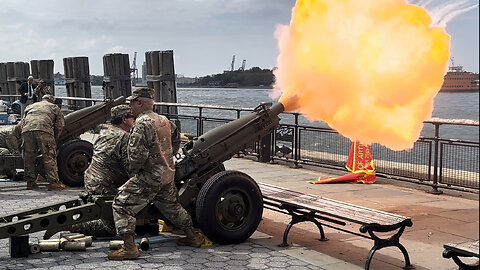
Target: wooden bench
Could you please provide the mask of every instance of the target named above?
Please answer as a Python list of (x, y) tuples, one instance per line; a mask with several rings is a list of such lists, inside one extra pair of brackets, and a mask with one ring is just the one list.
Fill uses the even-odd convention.
[[(410, 218), (386, 212), (351, 204), (326, 198), (290, 190), (280, 187), (263, 183), (258, 183), (262, 193), (265, 208), (286, 214), (291, 215), (292, 219), (285, 229), (281, 246), (284, 247), (288, 246), (287, 240), (288, 234), (293, 225), (301, 222), (308, 221), (313, 222), (318, 228), (320, 232), (320, 241), (327, 241), (322, 225), (363, 237), (374, 240), (374, 245), (371, 249), (366, 260), (365, 269), (369, 269), (371, 261), (375, 252), (383, 248), (393, 246), (398, 247), (402, 253), (405, 259), (405, 264), (404, 269), (414, 269), (415, 267), (411, 265), (408, 253), (404, 246), (399, 241), (401, 236), (404, 231), (406, 226), (411, 227), (413, 224)], [(383, 239), (375, 234), (379, 232), (384, 233), (392, 232), (392, 236)], [(345, 228), (346, 224), (359, 226), (360, 233), (356, 232), (352, 229)]]
[(444, 245), (443, 258), (452, 258), (461, 270), (468, 269), (468, 270), (473, 269), (480, 269), (480, 266), (478, 261), (473, 265), (468, 265), (458, 258), (461, 257), (474, 257), (479, 258), (479, 240), (474, 241), (470, 241), (459, 243), (449, 243)]

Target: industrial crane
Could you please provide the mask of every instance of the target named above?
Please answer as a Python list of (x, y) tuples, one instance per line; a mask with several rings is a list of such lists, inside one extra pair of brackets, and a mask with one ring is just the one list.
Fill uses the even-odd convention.
[(243, 59), (242, 64), (242, 66), (238, 69), (243, 72), (245, 71), (246, 62), (246, 59)]
[(230, 71), (233, 72), (234, 70), (235, 55), (234, 54), (232, 59)]
[(134, 57), (132, 65), (130, 69), (131, 79), (132, 82), (132, 86), (136, 86), (136, 85), (138, 81), (138, 70), (136, 64), (136, 62), (137, 52), (134, 52)]

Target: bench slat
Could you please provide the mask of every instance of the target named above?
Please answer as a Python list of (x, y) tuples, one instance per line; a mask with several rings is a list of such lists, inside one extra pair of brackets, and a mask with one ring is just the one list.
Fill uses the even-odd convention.
[(449, 243), (444, 245), (444, 249), (451, 250), (459, 254), (465, 255), (468, 256), (475, 257), (479, 258), (479, 242), (478, 240), (476, 241), (468, 241), (460, 243)]
[(290, 190), (280, 187), (263, 183), (258, 183), (263, 196), (266, 198), (294, 206), (298, 206), (308, 210), (317, 212), (323, 214), (332, 216), (363, 225), (375, 224), (388, 225), (386, 226), (399, 224), (409, 218), (394, 214), (355, 205), (326, 198)]

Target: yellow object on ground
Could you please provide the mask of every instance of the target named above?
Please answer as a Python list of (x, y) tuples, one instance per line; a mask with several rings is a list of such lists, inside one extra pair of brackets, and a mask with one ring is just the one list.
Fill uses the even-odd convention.
[(36, 182), (47, 182), (47, 179), (41, 175), (39, 174), (37, 174)]
[(200, 234), (202, 238), (202, 242), (201, 246), (203, 247), (204, 246), (212, 246), (213, 244), (213, 242), (206, 237), (203, 233), (198, 233)]
[(168, 226), (164, 221), (159, 219), (158, 222), (160, 226), (159, 227), (159, 232), (166, 232), (174, 230), (172, 226)]

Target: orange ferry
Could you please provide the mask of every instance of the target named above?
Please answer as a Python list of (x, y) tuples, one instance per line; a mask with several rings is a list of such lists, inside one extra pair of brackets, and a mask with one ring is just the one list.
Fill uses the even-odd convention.
[(464, 71), (462, 66), (455, 66), (452, 58), (451, 60), (452, 64), (449, 68), (448, 72), (444, 77), (444, 81), (440, 91), (449, 92), (479, 92), (479, 74), (471, 72)]

